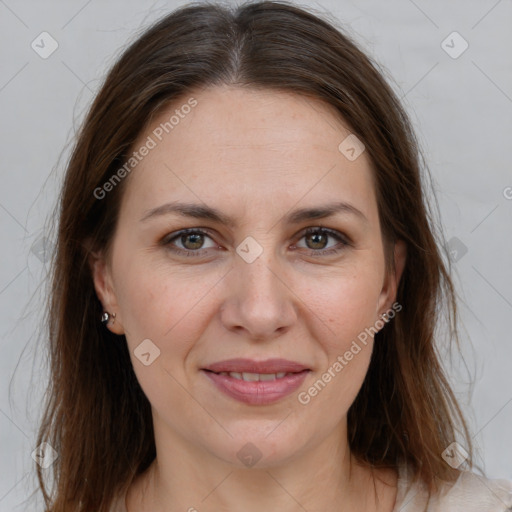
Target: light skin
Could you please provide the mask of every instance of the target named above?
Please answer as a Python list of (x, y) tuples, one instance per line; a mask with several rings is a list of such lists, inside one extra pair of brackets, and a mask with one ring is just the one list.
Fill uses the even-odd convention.
[[(366, 346), (305, 406), (298, 401), (298, 392), (308, 390), (366, 328), (373, 326), (396, 300), (396, 291), (406, 258), (405, 245), (400, 241), (395, 244), (395, 274), (386, 275), (384, 253), (370, 161), (365, 152), (351, 162), (337, 148), (351, 131), (328, 106), (318, 101), (293, 94), (222, 86), (193, 92), (161, 113), (133, 146), (138, 148), (157, 126), (192, 96), (199, 102), (136, 167), (128, 177), (110, 254), (95, 253), (91, 259), (95, 288), (105, 310), (117, 314), (107, 328), (126, 337), (135, 374), (152, 407), (157, 458), (148, 471), (129, 488), (126, 501), (128, 511), (168, 512), (194, 510), (199, 512), (279, 510), (283, 512), (339, 510), (392, 512), (396, 496), (396, 474), (392, 471), (373, 471), (355, 462), (347, 442), (347, 413), (367, 374), (373, 343), (371, 335)], [(254, 359), (282, 358), (306, 364), (311, 370), (299, 390), (271, 405), (248, 405), (221, 393), (200, 370), (208, 364), (236, 357)], [(214, 208), (235, 221), (234, 226), (170, 213), (145, 217), (152, 209), (173, 201), (193, 203)], [(350, 203), (367, 218), (345, 212), (292, 224), (286, 219), (295, 209), (320, 207), (339, 201)], [(161, 354), (146, 367), (133, 352), (145, 338), (159, 348)], [(235, 250), (250, 235), (264, 251), (249, 264)], [(236, 455), (249, 442), (262, 454), (256, 465), (248, 468)], [(308, 228), (324, 227), (346, 238), (347, 246), (329, 235), (303, 233)], [(201, 228), (209, 232), (202, 236), (174, 237), (184, 228)]]

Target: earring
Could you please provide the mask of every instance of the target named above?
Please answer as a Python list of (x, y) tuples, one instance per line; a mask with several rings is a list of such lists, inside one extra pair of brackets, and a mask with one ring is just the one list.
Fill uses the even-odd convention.
[(387, 313), (383, 313), (381, 316), (384, 321), (387, 322), (388, 322), (388, 317)]
[(105, 326), (109, 321), (111, 317), (112, 319), (112, 324), (116, 323), (115, 322), (115, 320), (116, 314), (114, 313), (111, 314), (107, 312), (104, 312), (101, 317), (101, 321)]

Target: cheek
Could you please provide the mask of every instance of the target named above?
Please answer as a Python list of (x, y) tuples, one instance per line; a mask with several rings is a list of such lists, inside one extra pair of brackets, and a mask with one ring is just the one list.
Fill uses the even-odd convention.
[(171, 402), (178, 407), (189, 400), (180, 385), (186, 385), (185, 363), (196, 339), (200, 336), (201, 324), (206, 313), (200, 299), (202, 295), (196, 286), (192, 286), (192, 280), (186, 280), (149, 269), (132, 265), (128, 278), (123, 280), (119, 304), (123, 318), (123, 324), (134, 371), (141, 387), (152, 404), (158, 410), (166, 410)]
[(373, 334), (370, 329), (375, 319), (375, 307), (378, 295), (370, 280), (340, 280), (321, 294), (311, 291), (309, 305), (314, 313), (310, 325), (318, 326), (313, 334), (323, 355), (316, 375), (304, 390), (303, 400), (311, 400), (312, 407), (308, 412), (322, 425), (317, 428), (333, 428), (347, 412), (354, 401), (366, 377), (373, 349)]
[(323, 416), (326, 410), (330, 410), (332, 424), (340, 419), (340, 415), (345, 414), (355, 399), (366, 376), (373, 348), (373, 333), (370, 328), (374, 326), (377, 301), (381, 290), (379, 276), (368, 267), (363, 271), (346, 272), (323, 280), (318, 280), (315, 287), (308, 286), (300, 291), (301, 296), (307, 298), (305, 311), (309, 311), (307, 321), (312, 337), (317, 340), (323, 354), (317, 377), (304, 391), (311, 396), (316, 414)]
[(332, 355), (332, 351), (337, 354), (353, 341), (362, 331), (374, 325), (377, 303), (381, 289), (378, 285), (380, 279), (370, 269), (363, 272), (353, 272), (318, 280), (314, 287), (308, 286), (298, 290), (297, 294), (301, 297), (306, 297), (305, 303), (311, 314), (311, 324), (317, 326), (316, 338), (321, 340), (327, 352)]
[(128, 277), (119, 279), (120, 283), (118, 297), (119, 305), (122, 312), (123, 322), (129, 347), (132, 353), (143, 340), (150, 339), (160, 350), (159, 362), (169, 369), (174, 369), (182, 363), (213, 314), (211, 304), (214, 299), (215, 285), (219, 278), (215, 275), (203, 274), (199, 277), (197, 271), (192, 267), (185, 272), (159, 264), (150, 263), (146, 257), (127, 262), (122, 274)]

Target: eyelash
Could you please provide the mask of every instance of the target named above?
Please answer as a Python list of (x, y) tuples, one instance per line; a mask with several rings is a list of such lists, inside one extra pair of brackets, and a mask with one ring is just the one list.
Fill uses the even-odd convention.
[[(349, 246), (350, 243), (347, 237), (336, 231), (319, 226), (307, 228), (302, 234), (299, 240), (310, 234), (324, 234), (337, 240), (344, 247), (335, 249), (332, 248), (328, 249), (316, 250), (310, 249), (310, 256), (322, 256), (341, 252), (345, 246)], [(167, 236), (161, 240), (161, 244), (168, 248), (169, 250), (178, 255), (197, 257), (202, 256), (209, 249), (184, 250), (172, 246), (172, 242), (184, 235), (191, 234), (200, 234), (211, 238), (210, 233), (200, 228), (187, 228), (176, 233), (170, 238)]]

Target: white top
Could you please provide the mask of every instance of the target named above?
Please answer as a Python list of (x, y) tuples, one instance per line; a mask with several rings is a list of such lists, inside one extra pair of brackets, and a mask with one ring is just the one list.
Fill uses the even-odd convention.
[[(447, 484), (436, 494), (432, 494), (427, 512), (512, 512), (512, 480), (498, 479), (490, 479), (468, 471), (461, 471), (458, 480), (453, 484)], [(392, 512), (423, 512), (427, 499), (426, 485), (417, 482), (405, 495), (408, 480), (407, 475), (407, 468), (399, 468), (399, 474), (396, 504)]]
[[(461, 471), (459, 478), (453, 485), (445, 484), (438, 494), (432, 494), (427, 512), (512, 512), (512, 480), (498, 479), (489, 479), (468, 471)], [(398, 471), (397, 496), (393, 512), (424, 512), (427, 496), (426, 486), (422, 483), (417, 483), (412, 486), (407, 493), (408, 477), (408, 471), (406, 467), (400, 467)], [(111, 512), (127, 512), (125, 504), (125, 495), (121, 495), (111, 508)]]

